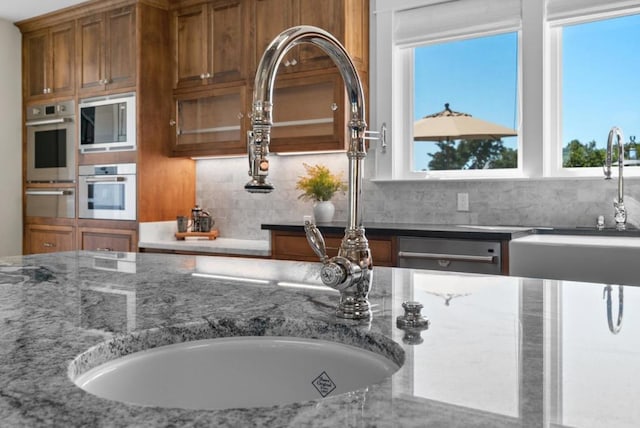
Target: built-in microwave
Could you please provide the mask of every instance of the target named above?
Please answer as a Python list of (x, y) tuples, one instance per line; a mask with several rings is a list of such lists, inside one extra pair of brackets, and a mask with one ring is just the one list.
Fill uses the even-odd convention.
[(79, 102), (79, 145), (81, 153), (90, 153), (110, 151), (119, 151), (136, 150), (136, 101), (134, 93), (128, 93), (84, 99)]
[(48, 183), (75, 182), (75, 125), (74, 121), (75, 113), (75, 104), (73, 100), (55, 103), (29, 106), (26, 110), (26, 127), (27, 139), (26, 155), (27, 159), (26, 172), (26, 180), (30, 183), (44, 182)]

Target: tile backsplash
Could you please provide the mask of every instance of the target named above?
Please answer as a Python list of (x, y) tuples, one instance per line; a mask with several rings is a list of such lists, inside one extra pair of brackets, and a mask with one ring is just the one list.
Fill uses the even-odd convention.
[[(365, 178), (363, 186), (364, 223), (375, 222), (533, 226), (593, 226), (598, 215), (604, 215), (607, 226), (613, 226), (613, 209), (612, 202), (617, 190), (617, 180), (589, 179), (566, 179), (434, 181), (373, 182)], [(210, 209), (222, 236), (243, 239), (268, 239), (268, 233), (260, 229), (261, 223), (302, 222), (303, 216), (312, 214), (312, 203), (297, 199), (300, 192), (294, 187), (298, 177), (305, 174), (303, 163), (328, 165), (335, 173), (342, 171), (346, 182), (348, 161), (344, 153), (336, 154), (271, 156), (270, 178), (277, 189), (270, 194), (250, 194), (244, 190), (244, 184), (249, 180), (247, 157), (201, 160), (197, 161), (196, 202), (204, 208)], [(627, 206), (630, 224), (640, 227), (640, 179), (627, 179), (625, 183), (625, 202)], [(336, 208), (335, 221), (346, 220), (347, 196), (339, 194), (334, 199)], [(457, 212), (457, 193), (469, 193), (469, 212)]]

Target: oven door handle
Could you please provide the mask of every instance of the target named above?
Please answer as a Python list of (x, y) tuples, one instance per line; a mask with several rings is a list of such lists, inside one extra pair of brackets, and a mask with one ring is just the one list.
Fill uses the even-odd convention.
[(74, 120), (73, 119), (69, 117), (65, 117), (63, 118), (48, 119), (29, 121), (25, 122), (25, 126), (29, 127), (56, 124), (61, 124), (67, 122), (71, 122)]
[(89, 183), (110, 182), (123, 182), (127, 180), (127, 176), (86, 176), (85, 181)]
[(414, 252), (400, 251), (397, 257), (404, 258), (408, 258), (428, 260), (460, 261), (463, 262), (492, 263), (495, 261), (495, 256), (481, 256), (469, 255), (453, 254), (431, 253), (424, 253)]
[(41, 196), (59, 196), (72, 195), (74, 191), (70, 190), (26, 190), (25, 193), (26, 195)]

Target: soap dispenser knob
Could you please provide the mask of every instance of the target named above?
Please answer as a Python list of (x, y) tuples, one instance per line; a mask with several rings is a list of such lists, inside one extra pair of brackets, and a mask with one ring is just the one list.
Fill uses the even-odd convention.
[(406, 313), (402, 316), (398, 316), (396, 324), (398, 328), (411, 328), (424, 329), (428, 328), (429, 324), (429, 320), (425, 318), (421, 315), (421, 311), (424, 305), (416, 301), (405, 301), (402, 305)]

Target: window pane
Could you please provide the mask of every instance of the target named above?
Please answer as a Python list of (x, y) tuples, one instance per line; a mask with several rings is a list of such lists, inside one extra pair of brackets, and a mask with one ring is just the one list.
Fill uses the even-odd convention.
[[(515, 134), (518, 120), (518, 41), (516, 32), (503, 34), (429, 45), (415, 48), (414, 121), (425, 120), (421, 125), (414, 125), (414, 135), (412, 167), (414, 171), (476, 169), (517, 168), (518, 136), (504, 136)], [(424, 118), (444, 110), (446, 103), (452, 112), (460, 112), (467, 115)], [(440, 129), (447, 126), (447, 122), (452, 123), (457, 129)], [(453, 113), (443, 112), (447, 116)]]
[(640, 63), (640, 14), (562, 27), (562, 117), (563, 167), (600, 167), (604, 162), (608, 132), (613, 125), (621, 128), (626, 141), (625, 158), (631, 159), (630, 163), (637, 163), (638, 157), (634, 141), (640, 122), (640, 105), (637, 100), (640, 89), (638, 74)]

